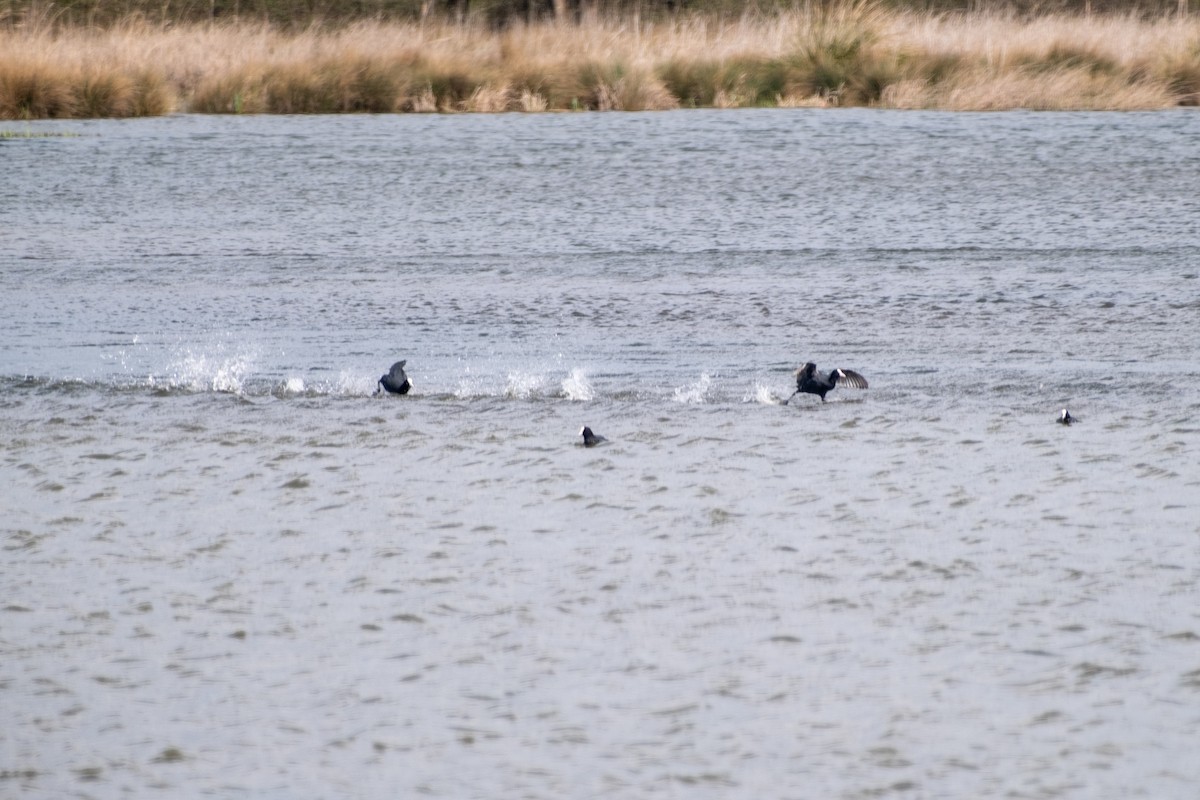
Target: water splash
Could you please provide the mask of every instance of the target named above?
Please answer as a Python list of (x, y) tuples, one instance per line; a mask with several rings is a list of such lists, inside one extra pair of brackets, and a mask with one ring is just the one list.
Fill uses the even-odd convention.
[(207, 353), (197, 353), (189, 351), (167, 367), (165, 378), (158, 379), (151, 375), (148, 380), (149, 385), (164, 385), (170, 388), (180, 388), (195, 391), (210, 391), (237, 394), (243, 394), (245, 377), (251, 371), (253, 356), (245, 354), (226, 355), (218, 351), (214, 356)]
[(713, 379), (706, 373), (702, 373), (698, 381), (688, 386), (674, 388), (674, 401), (689, 404), (702, 404), (707, 402), (707, 395)]
[(376, 390), (378, 377), (373, 374), (369, 375), (343, 370), (329, 388), (327, 392), (342, 396), (357, 396), (370, 395)]
[(743, 402), (750, 402), (768, 405), (778, 405), (782, 402), (771, 387), (765, 384), (760, 381), (756, 381), (753, 388), (752, 392), (743, 399)]
[(506, 382), (503, 394), (507, 398), (529, 399), (543, 393), (547, 380), (546, 375), (520, 372), (510, 372), (506, 377)]
[(595, 392), (588, 379), (586, 372), (581, 368), (574, 368), (561, 384), (562, 394), (571, 401), (590, 401), (594, 399)]
[(304, 380), (299, 377), (288, 377), (281, 383), (280, 388), (282, 393), (296, 395), (303, 394), (306, 390), (306, 386)]

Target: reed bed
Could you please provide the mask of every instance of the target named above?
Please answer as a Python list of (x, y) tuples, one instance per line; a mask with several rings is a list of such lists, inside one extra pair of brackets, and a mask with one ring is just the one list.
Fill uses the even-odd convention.
[(106, 29), (36, 27), (0, 30), (0, 119), (143, 116), (174, 112), (217, 113), (472, 112), (576, 110), (646, 110), (684, 107), (841, 106), (967, 110), (1032, 109), (1153, 109), (1200, 104), (1200, 20), (1187, 17), (1045, 15), (1026, 19), (992, 13), (940, 14), (901, 11), (861, 2), (823, 9), (728, 21), (699, 17), (650, 22), (594, 18), (579, 24), (516, 25), (499, 31), (475, 24), (368, 22), (290, 32), (263, 24), (233, 23), (163, 26), (131, 21)]

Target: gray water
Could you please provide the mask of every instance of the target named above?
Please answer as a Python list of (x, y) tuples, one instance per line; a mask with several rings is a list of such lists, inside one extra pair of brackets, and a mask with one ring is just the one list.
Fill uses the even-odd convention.
[[(1200, 784), (1200, 423), (1200, 118), (1194, 113), (1074, 114), (747, 110), (637, 114), (220, 118), (31, 123), (28, 131), (70, 134), (0, 142), (0, 797), (507, 798), (1195, 798)], [(793, 399), (791, 371), (804, 361), (861, 371), (871, 387)], [(416, 388), (406, 397), (372, 396), (378, 376), (403, 357)], [(595, 449), (577, 443), (584, 423), (610, 439)], [(1082, 421), (1055, 425), (1062, 406)]]

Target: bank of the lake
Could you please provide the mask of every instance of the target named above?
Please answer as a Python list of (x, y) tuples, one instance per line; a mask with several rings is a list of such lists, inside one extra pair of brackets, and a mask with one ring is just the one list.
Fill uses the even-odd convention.
[(593, 19), (577, 24), (515, 25), (498, 31), (481, 24), (371, 22), (293, 30), (246, 22), (154, 26), (138, 20), (104, 28), (28, 24), (0, 31), (0, 119), (133, 117), (180, 113), (490, 112), (576, 110), (650, 110), (686, 107), (839, 106), (955, 110), (1150, 110), (1200, 103), (1200, 18), (1175, 16), (1051, 15), (1023, 18), (994, 14), (932, 14), (856, 4), (831, 9), (728, 21), (699, 17), (653, 21)]

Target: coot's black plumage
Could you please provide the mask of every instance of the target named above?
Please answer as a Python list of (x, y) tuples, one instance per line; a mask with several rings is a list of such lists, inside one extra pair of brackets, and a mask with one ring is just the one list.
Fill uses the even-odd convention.
[(411, 384), (404, 370), (407, 360), (402, 360), (393, 364), (388, 373), (380, 377), (376, 394), (383, 390), (392, 393), (404, 395), (411, 389)]
[(808, 393), (818, 395), (824, 403), (826, 393), (839, 385), (862, 389), (868, 388), (868, 382), (863, 376), (853, 370), (845, 369), (834, 369), (826, 376), (817, 373), (815, 363), (808, 362), (794, 372), (797, 387), (795, 392), (784, 402), (785, 406), (797, 393)]
[(592, 447), (606, 441), (606, 438), (600, 435), (594, 434), (590, 427), (584, 426), (581, 430), (582, 442), (585, 447)]
[(1066, 425), (1074, 424), (1077, 420), (1077, 418), (1071, 415), (1068, 409), (1063, 408), (1056, 421), (1061, 424)]

